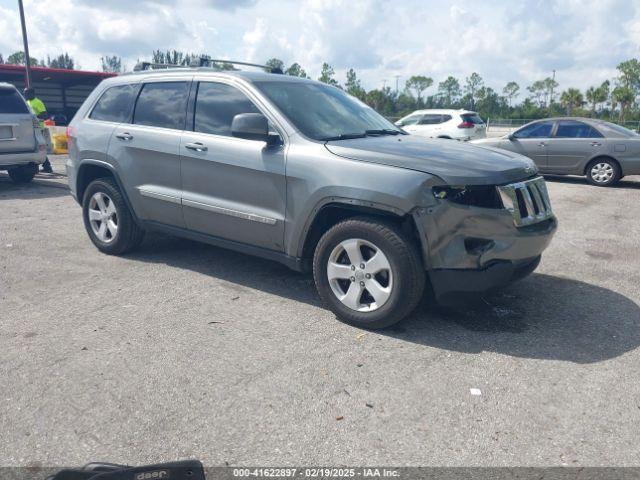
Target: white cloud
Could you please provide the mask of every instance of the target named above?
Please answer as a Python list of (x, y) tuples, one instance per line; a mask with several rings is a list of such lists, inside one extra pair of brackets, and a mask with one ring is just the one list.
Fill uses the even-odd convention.
[[(354, 67), (368, 88), (379, 87), (384, 79), (393, 86), (395, 75), (401, 75), (401, 84), (412, 74), (429, 75), (437, 83), (452, 74), (462, 80), (473, 71), (479, 72), (490, 86), (499, 89), (510, 80), (518, 81), (523, 87), (535, 80), (549, 76), (554, 68), (561, 89), (573, 86), (584, 88), (616, 75), (615, 67), (620, 61), (640, 56), (640, 5), (624, 0), (524, 0), (471, 2), (460, 0), (408, 0), (392, 2), (377, 0), (145, 0), (137, 3), (126, 0), (30, 0), (25, 3), (32, 54), (39, 58), (67, 51), (85, 68), (99, 68), (101, 55), (120, 55), (129, 67), (138, 59), (150, 58), (152, 50), (174, 48), (226, 58), (263, 62), (272, 57), (282, 58), (287, 64), (297, 61), (314, 76), (318, 75), (322, 62), (331, 63), (341, 81), (347, 68)], [(5, 56), (21, 48), (17, 9), (13, 0), (0, 0), (0, 50)]]
[(284, 34), (278, 32), (271, 22), (261, 17), (256, 19), (254, 27), (244, 33), (242, 40), (245, 53), (244, 58), (251, 62), (263, 62), (272, 57), (288, 60), (293, 57), (295, 53), (295, 49)]

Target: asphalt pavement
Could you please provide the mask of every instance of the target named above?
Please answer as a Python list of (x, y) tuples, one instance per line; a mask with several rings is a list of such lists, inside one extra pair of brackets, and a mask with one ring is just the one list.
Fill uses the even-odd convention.
[(54, 158), (55, 175), (39, 174), (31, 185), (16, 186), (0, 171), (0, 465), (77, 465), (96, 460), (139, 464), (198, 457), (207, 465), (243, 465), (640, 466), (640, 228), (637, 213), (640, 202), (640, 177), (625, 179), (618, 188), (602, 189), (575, 178), (550, 178), (548, 185), (560, 227), (536, 274), (484, 299), (467, 299), (454, 308), (435, 307), (426, 298), (416, 313), (393, 329), (370, 333), (338, 322), (320, 303), (310, 276), (291, 272), (279, 264), (169, 236), (149, 236), (138, 251), (123, 257), (106, 256), (96, 251), (84, 231), (80, 208), (67, 192), (62, 156)]

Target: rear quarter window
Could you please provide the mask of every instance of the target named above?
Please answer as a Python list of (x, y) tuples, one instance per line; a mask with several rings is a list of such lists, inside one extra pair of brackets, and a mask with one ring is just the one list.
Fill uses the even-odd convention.
[(3, 88), (4, 89), (0, 89), (0, 114), (29, 114), (30, 111), (26, 103), (20, 94), (16, 90)]
[(476, 125), (480, 125), (485, 123), (484, 122), (478, 114), (462, 114), (461, 117), (464, 121), (472, 123)]
[(126, 121), (129, 117), (135, 94), (135, 87), (132, 85), (121, 85), (108, 88), (102, 95), (91, 112), (89, 118), (96, 120), (107, 121), (121, 123)]

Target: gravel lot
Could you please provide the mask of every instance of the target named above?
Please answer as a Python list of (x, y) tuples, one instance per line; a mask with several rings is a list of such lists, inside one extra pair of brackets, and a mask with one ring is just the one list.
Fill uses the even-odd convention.
[(41, 175), (29, 186), (14, 186), (3, 172), (0, 181), (0, 465), (76, 465), (95, 460), (140, 464), (194, 457), (209, 465), (456, 465), (535, 466), (640, 465), (640, 268), (639, 177), (627, 179), (616, 189), (589, 187), (583, 179), (549, 179), (549, 190), (561, 225), (536, 274), (502, 292), (449, 309), (433, 307), (425, 301), (419, 312), (393, 329), (372, 334), (340, 323), (320, 303), (310, 278), (274, 263), (168, 236), (147, 238), (139, 251), (124, 258), (104, 256), (92, 246), (83, 228), (79, 207), (67, 193), (62, 157), (54, 159), (55, 175)]

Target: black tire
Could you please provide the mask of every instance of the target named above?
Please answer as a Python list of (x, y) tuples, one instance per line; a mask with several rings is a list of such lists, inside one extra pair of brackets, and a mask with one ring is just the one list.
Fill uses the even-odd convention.
[[(316, 287), (321, 297), (338, 319), (352, 325), (369, 329), (378, 329), (390, 326), (400, 321), (414, 310), (421, 298), (424, 290), (426, 275), (416, 244), (391, 222), (371, 217), (356, 217), (338, 223), (325, 233), (317, 244), (313, 261), (313, 271)], [(327, 264), (332, 253), (339, 244), (347, 239), (361, 239), (374, 245), (387, 257), (393, 277), (393, 284), (388, 299), (376, 310), (365, 312), (354, 310), (343, 304), (333, 291), (327, 273)], [(361, 301), (365, 297), (359, 297)]]
[[(621, 179), (621, 170), (619, 164), (613, 159), (606, 157), (600, 157), (592, 160), (588, 165), (585, 171), (587, 180), (591, 184), (596, 186), (607, 187), (615, 184)], [(613, 174), (607, 181), (598, 181), (593, 175), (593, 167), (600, 164), (607, 165), (613, 170)]]
[[(83, 217), (85, 228), (93, 244), (103, 253), (113, 255), (120, 255), (135, 249), (142, 241), (144, 237), (144, 230), (140, 228), (134, 219), (117, 184), (112, 178), (107, 177), (95, 180), (89, 184), (84, 193), (82, 206), (83, 212)], [(107, 195), (115, 207), (117, 222), (117, 233), (107, 242), (103, 241), (97, 236), (92, 227), (89, 218), (89, 209), (92, 197), (99, 192)]]
[(8, 174), (11, 179), (14, 183), (21, 184), (31, 182), (38, 171), (38, 165), (34, 163), (30, 163), (32, 164), (24, 165), (19, 167), (15, 167), (8, 170)]

